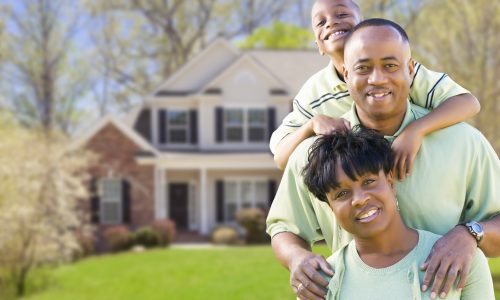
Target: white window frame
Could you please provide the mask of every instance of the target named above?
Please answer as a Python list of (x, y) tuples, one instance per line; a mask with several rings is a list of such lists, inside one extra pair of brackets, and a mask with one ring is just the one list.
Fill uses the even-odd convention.
[[(190, 144), (190, 114), (188, 109), (167, 109), (166, 123), (167, 129), (167, 145), (185, 145)], [(186, 124), (171, 124), (170, 121), (170, 113), (185, 113), (186, 115)], [(184, 129), (186, 132), (186, 141), (184, 142), (178, 142), (172, 141), (172, 138), (171, 131), (178, 129)]]
[[(258, 144), (267, 143), (268, 129), (267, 109), (263, 107), (224, 107), (223, 120), (223, 128), (224, 140), (226, 143), (237, 144)], [(242, 122), (241, 126), (239, 126), (232, 124), (228, 124), (226, 116), (226, 113), (232, 110), (242, 111)], [(261, 124), (250, 124), (249, 115), (251, 110), (258, 110), (264, 112), (264, 122)], [(227, 132), (229, 128), (238, 128), (241, 127), (242, 132), (242, 139), (237, 141), (233, 141), (229, 140)], [(258, 141), (250, 141), (250, 128), (262, 128), (264, 133), (262, 140)]]
[[(229, 183), (236, 184), (236, 207), (235, 212), (236, 212), (243, 208), (243, 203), (242, 186), (243, 182), (251, 182), (251, 195), (250, 199), (251, 199), (250, 207), (253, 208), (257, 207), (257, 204), (264, 202), (268, 206), (267, 199), (269, 191), (268, 183), (270, 179), (262, 177), (240, 177), (236, 178), (232, 177), (231, 178), (227, 177), (229, 178), (224, 178), (224, 210), (223, 221), (226, 223), (232, 223), (236, 222), (235, 217), (229, 216), (229, 212), (227, 208), (228, 201), (227, 194), (227, 186)], [(257, 183), (264, 183), (266, 187), (266, 197), (264, 201), (258, 202), (257, 199)]]
[[(99, 180), (99, 222), (102, 224), (119, 224), (123, 223), (123, 205), (122, 201), (123, 197), (122, 181), (121, 179), (107, 178), (103, 178)], [(107, 204), (117, 204), (117, 219), (113, 220), (106, 217), (104, 213), (104, 206)], [(118, 191), (117, 195), (112, 195), (111, 197), (107, 197), (105, 189), (105, 184), (110, 184), (110, 183), (118, 185)]]

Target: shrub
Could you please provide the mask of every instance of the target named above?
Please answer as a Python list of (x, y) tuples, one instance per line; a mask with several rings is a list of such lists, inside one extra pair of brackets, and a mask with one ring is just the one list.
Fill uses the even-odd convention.
[(245, 241), (249, 244), (265, 243), (269, 242), (269, 238), (265, 231), (266, 226), (265, 219), (265, 213), (259, 208), (245, 208), (238, 211), (236, 215), (236, 219), (239, 224), (245, 229)]
[(159, 234), (150, 227), (149, 226), (145, 226), (138, 229), (132, 234), (131, 233), (133, 244), (136, 245), (141, 245), (147, 248), (150, 248), (155, 247), (160, 245), (160, 238)]
[(74, 254), (73, 259), (80, 259), (91, 255), (95, 253), (95, 242), (96, 240), (94, 234), (91, 232), (85, 232), (82, 230), (80, 230), (75, 232), (76, 237), (79, 247), (79, 248)]
[(163, 220), (158, 220), (154, 221), (151, 225), (151, 227), (158, 235), (160, 239), (160, 241), (159, 245), (165, 247), (169, 246), (172, 241), (174, 240), (176, 232), (175, 224), (174, 222), (170, 220), (165, 219)]
[(103, 233), (103, 236), (108, 248), (113, 252), (117, 252), (127, 250), (130, 248), (131, 244), (130, 233), (127, 227), (122, 225), (118, 225), (106, 229)]
[(212, 243), (218, 245), (236, 245), (240, 244), (240, 242), (237, 230), (235, 228), (227, 226), (219, 226), (212, 231), (211, 238)]

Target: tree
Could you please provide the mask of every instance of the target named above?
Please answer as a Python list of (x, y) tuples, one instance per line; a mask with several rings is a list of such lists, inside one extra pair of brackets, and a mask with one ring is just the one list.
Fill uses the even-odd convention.
[(69, 55), (80, 53), (74, 48), (73, 39), (80, 26), (80, 18), (74, 4), (61, 0), (20, 0), (7, 11), (5, 18), (8, 24), (6, 28), (6, 45), (4, 50), (5, 67), (3, 71), (3, 85), (4, 93), (8, 95), (10, 107), (24, 124), (32, 126), (41, 126), (47, 129), (59, 128), (67, 132), (73, 128), (79, 117), (79, 112), (77, 108), (77, 100), (85, 93), (86, 87), (85, 68), (80, 57), (76, 55)]
[(453, 2), (445, 1), (434, 1), (430, 3), (421, 11), (418, 21), (410, 32), (410, 37), (418, 30), (417, 38), (412, 41), (412, 48), (419, 60), (433, 68), (450, 74), (453, 79), (468, 89), (480, 100), (482, 108), (480, 112), (473, 122), (476, 127), (481, 130), (499, 153), (500, 149), (499, 121), (498, 116), (500, 112), (500, 86), (497, 82), (500, 75), (500, 40), (497, 35), (500, 30), (500, 5), (499, 1), (476, 0), (472, 2), (465, 0), (458, 0)]
[(19, 296), (24, 295), (27, 276), (32, 269), (44, 265), (69, 261), (79, 248), (76, 234), (78, 229), (86, 233), (87, 229), (84, 224), (86, 219), (78, 207), (79, 201), (87, 196), (85, 184), (87, 177), (85, 170), (93, 158), (86, 152), (69, 150), (67, 139), (54, 133), (48, 134), (46, 130), (30, 130), (20, 127), (11, 115), (7, 116), (3, 112), (0, 116), (0, 135), (2, 139), (0, 146), (0, 220), (2, 227), (0, 234), (0, 282), (10, 282), (15, 289), (15, 293)]
[(276, 21), (269, 27), (261, 27), (257, 29), (243, 41), (238, 45), (242, 48), (255, 48), (278, 49), (304, 49), (311, 48), (314, 44), (314, 37), (311, 31), (294, 25)]

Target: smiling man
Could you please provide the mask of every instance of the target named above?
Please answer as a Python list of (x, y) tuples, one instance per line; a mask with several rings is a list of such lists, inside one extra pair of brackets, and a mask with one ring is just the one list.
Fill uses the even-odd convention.
[[(423, 279), (423, 291), (427, 290), (435, 274), (435, 279), (430, 289), (432, 299), (437, 295), (444, 296), (450, 291), (455, 279), (460, 274), (459, 288), (463, 286), (469, 272), (472, 258), (478, 246), (489, 257), (500, 255), (500, 205), (499, 192), (500, 164), (497, 156), (491, 146), (480, 132), (465, 123), (459, 123), (426, 136), (415, 159), (412, 175), (402, 182), (396, 182), (395, 186), (403, 220), (410, 227), (430, 231), (444, 236), (436, 242), (425, 264), (428, 268)], [(409, 103), (408, 97), (412, 76), (415, 71), (407, 35), (401, 27), (391, 21), (380, 19), (369, 19), (358, 24), (345, 39), (345, 68), (343, 74), (354, 103), (349, 111), (343, 116), (352, 126), (360, 124), (384, 134), (391, 143), (410, 124), (424, 117), (429, 111)], [(310, 147), (316, 138), (311, 137), (300, 144), (291, 156), (270, 211), (267, 222), (276, 256), (292, 272), (291, 285), (301, 299), (322, 299), (327, 291), (323, 288), (328, 284), (316, 270), (321, 269), (329, 275), (333, 274), (323, 257), (311, 253), (309, 246), (323, 238), (332, 250), (338, 250), (351, 240), (351, 236), (340, 227), (327, 203), (316, 201), (303, 182), (302, 171), (308, 161), (307, 157)]]

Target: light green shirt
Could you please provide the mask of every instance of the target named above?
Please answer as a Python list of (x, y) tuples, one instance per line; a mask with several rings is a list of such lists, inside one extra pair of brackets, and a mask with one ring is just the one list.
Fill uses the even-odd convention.
[[(327, 259), (335, 272), (334, 277), (330, 280), (326, 300), (399, 300), (403, 299), (414, 300), (430, 300), (430, 289), (423, 294), (420, 289), (425, 272), (420, 270), (419, 266), (425, 261), (435, 242), (441, 237), (430, 232), (418, 230), (419, 238), (417, 245), (403, 259), (391, 266), (384, 268), (373, 268), (363, 262), (356, 249), (355, 241), (352, 241)], [(447, 295), (446, 300), (491, 300), (495, 299), (492, 279), (487, 260), (482, 251), (478, 249), (474, 257), (466, 283), (460, 293), (454, 287)]]
[[(499, 188), (500, 166), (499, 159), (489, 143), (479, 131), (465, 123), (459, 123), (426, 136), (414, 161), (412, 174), (402, 182), (395, 182), (396, 192), (403, 219), (407, 226), (443, 235), (457, 224), (465, 220), (483, 220), (498, 214), (500, 210)], [(292, 232), (311, 244), (324, 238), (330, 249), (336, 250), (348, 243), (351, 239), (350, 235), (341, 229), (327, 203), (319, 201), (308, 190), (303, 182), (302, 171), (307, 162), (307, 154), (316, 137), (311, 137), (302, 142), (292, 154), (285, 170), (267, 219), (267, 232), (272, 236), (281, 232)], [(410, 103), (401, 127), (395, 135), (385, 137), (391, 141), (411, 122), (425, 115), (428, 111)], [(360, 123), (353, 108), (343, 117), (350, 121), (353, 126)]]
[[(332, 117), (339, 118), (349, 110), (353, 102), (347, 89), (346, 83), (340, 80), (331, 61), (328, 66), (310, 77), (302, 87), (293, 102), (293, 110), (284, 119), (282, 123), (272, 135), (270, 142), (270, 149), (274, 153), (279, 142), (287, 135), (298, 129), (314, 116), (319, 115), (326, 115)], [(450, 97), (470, 92), (456, 83), (445, 74), (431, 71), (427, 69), (419, 63), (416, 63), (414, 77), (411, 85), (409, 98), (411, 102), (421, 107), (432, 110)]]

